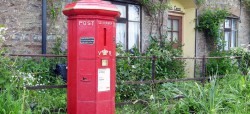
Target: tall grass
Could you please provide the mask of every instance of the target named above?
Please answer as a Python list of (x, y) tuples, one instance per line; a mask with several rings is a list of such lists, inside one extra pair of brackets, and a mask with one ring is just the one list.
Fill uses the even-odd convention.
[[(139, 105), (142, 107), (136, 108), (130, 108), (133, 106), (126, 106), (126, 112), (130, 112), (132, 113), (136, 112), (141, 113), (148, 113), (152, 114), (161, 113), (180, 114), (178, 113), (185, 114), (193, 113), (204, 114), (223, 114), (227, 113), (240, 114), (246, 114), (250, 113), (250, 76), (244, 76), (237, 74), (226, 75), (224, 79), (219, 79), (215, 77), (211, 77), (211, 78), (204, 86), (198, 82), (192, 82), (170, 83), (162, 84), (160, 88), (158, 93), (154, 93), (155, 97), (155, 100), (148, 100), (148, 105)], [(117, 113), (122, 114), (124, 110), (118, 107)], [(184, 98), (178, 99), (172, 99), (178, 96), (184, 96)], [(164, 98), (167, 100), (156, 100), (157, 99), (161, 99)]]

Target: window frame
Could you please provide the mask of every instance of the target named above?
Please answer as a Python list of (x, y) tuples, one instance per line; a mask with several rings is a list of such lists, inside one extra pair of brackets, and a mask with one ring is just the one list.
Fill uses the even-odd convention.
[[(228, 42), (224, 42), (226, 43), (224, 47), (223, 45), (223, 50), (227, 50), (226, 51), (231, 49), (232, 48), (237, 47), (238, 45), (238, 32), (239, 28), (238, 25), (238, 21), (239, 19), (235, 17), (227, 17), (224, 22), (222, 27), (224, 28), (221, 28), (221, 31), (223, 31), (223, 41), (226, 41), (225, 37), (225, 33), (228, 32), (229, 32), (229, 37)], [(233, 39), (232, 34), (234, 31), (235, 33), (235, 42), (234, 47), (232, 47), (232, 37)], [(226, 20), (229, 20), (229, 28), (226, 28)], [(234, 21), (236, 25), (235, 26), (235, 30), (233, 27), (233, 21)], [(226, 48), (227, 46), (227, 49)]]
[[(173, 34), (174, 32), (178, 32), (178, 42), (175, 43), (178, 44), (182, 44), (183, 38), (182, 40), (182, 35), (183, 35), (182, 31), (183, 27), (182, 29), (183, 24), (182, 26), (183, 22), (182, 24), (183, 17), (182, 16), (168, 15), (168, 20), (167, 21), (171, 20), (171, 30), (169, 30), (168, 26), (170, 25), (167, 25), (167, 32), (169, 32), (167, 33), (171, 32), (171, 36), (170, 39), (171, 37), (170, 41), (173, 42), (174, 42), (173, 39)], [(173, 20), (178, 20), (178, 31), (174, 31), (173, 28)], [(170, 34), (166, 34), (168, 35)]]
[[(125, 49), (127, 51), (129, 51), (129, 22), (139, 22), (140, 26), (139, 24), (139, 30), (140, 28), (139, 33), (141, 35), (139, 35), (137, 47), (141, 53), (142, 49), (142, 5), (141, 5), (138, 3), (133, 1), (127, 0), (107, 0), (110, 1), (112, 4), (117, 5), (121, 5), (126, 7), (126, 18), (117, 18), (117, 23), (122, 23), (126, 24), (126, 37), (125, 42), (126, 40)], [(130, 21), (129, 18), (129, 4), (134, 5), (138, 5), (140, 8), (140, 14), (139, 18), (140, 17), (139, 21)]]

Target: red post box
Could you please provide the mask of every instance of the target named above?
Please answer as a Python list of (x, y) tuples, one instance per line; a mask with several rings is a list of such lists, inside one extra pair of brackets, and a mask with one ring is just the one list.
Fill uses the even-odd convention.
[(68, 114), (115, 114), (115, 95), (116, 61), (116, 46), (115, 42), (116, 24), (116, 19), (120, 14), (117, 8), (113, 5), (111, 3), (99, 0), (83, 0), (70, 4), (69, 4), (63, 9), (63, 13), (68, 17), (68, 71), (67, 86), (68, 84), (67, 93), (67, 108)]

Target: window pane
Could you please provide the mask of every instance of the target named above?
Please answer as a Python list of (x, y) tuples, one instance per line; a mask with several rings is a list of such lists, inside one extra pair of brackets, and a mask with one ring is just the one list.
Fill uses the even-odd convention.
[(170, 42), (171, 40), (171, 32), (168, 32), (167, 35), (167, 41)]
[(172, 29), (171, 20), (169, 18), (167, 22), (168, 31), (171, 31)]
[(129, 27), (128, 31), (129, 29), (128, 44), (128, 49), (130, 49), (134, 47), (138, 47), (140, 34), (140, 23), (138, 22), (129, 22)]
[(232, 34), (231, 41), (231, 45), (232, 49), (234, 47), (236, 47), (236, 31), (233, 31)]
[(116, 42), (117, 44), (121, 44), (122, 45), (124, 50), (126, 49), (126, 24), (124, 23), (117, 23), (116, 26)]
[(225, 37), (224, 35), (225, 39), (225, 48), (223, 49), (228, 50), (229, 48), (229, 42), (230, 32), (225, 32)]
[(237, 30), (237, 23), (236, 19), (233, 19), (232, 22), (232, 30)]
[(128, 11), (129, 15), (129, 20), (132, 21), (140, 21), (140, 7), (137, 5), (130, 5), (129, 3), (129, 13)]
[(173, 32), (173, 42), (178, 42), (179, 37), (178, 32)]
[(228, 19), (226, 19), (225, 22), (225, 28), (231, 28), (230, 24), (230, 20)]
[(116, 5), (116, 6), (120, 12), (121, 14), (120, 18), (126, 18), (126, 6), (120, 5)]
[(179, 27), (179, 21), (177, 20), (173, 20), (173, 31), (178, 31)]

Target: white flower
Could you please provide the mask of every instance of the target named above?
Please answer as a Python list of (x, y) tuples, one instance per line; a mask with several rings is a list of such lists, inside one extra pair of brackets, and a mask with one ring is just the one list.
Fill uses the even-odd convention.
[(0, 41), (6, 41), (5, 36), (4, 38), (5, 31), (6, 33), (7, 28), (3, 27), (0, 27)]
[(150, 100), (154, 100), (155, 99), (153, 94), (152, 96), (151, 94), (150, 99)]
[(247, 45), (245, 44), (241, 44), (241, 47), (245, 47)]

